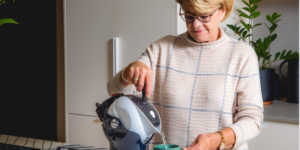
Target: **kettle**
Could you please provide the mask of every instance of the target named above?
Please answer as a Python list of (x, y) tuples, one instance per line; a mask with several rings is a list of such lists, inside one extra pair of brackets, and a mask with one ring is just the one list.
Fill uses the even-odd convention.
[(154, 106), (148, 101), (145, 95), (145, 86), (142, 91), (142, 98), (134, 95), (124, 95), (122, 92), (104, 101), (102, 104), (96, 103), (96, 112), (101, 122), (104, 133), (110, 144), (110, 150), (147, 150), (149, 142), (153, 137), (155, 133), (161, 133), (161, 120), (158, 112)]
[[(279, 72), (282, 77), (286, 80), (287, 80), (287, 102), (292, 103), (299, 103), (299, 59), (289, 59), (291, 60), (286, 60), (281, 63), (279, 68)], [(287, 63), (288, 61), (288, 77), (283, 76), (281, 69), (284, 64)]]

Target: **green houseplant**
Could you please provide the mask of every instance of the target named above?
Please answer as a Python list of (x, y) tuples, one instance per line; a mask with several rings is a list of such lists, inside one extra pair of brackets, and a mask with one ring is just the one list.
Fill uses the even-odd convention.
[(273, 62), (291, 59), (299, 59), (299, 52), (294, 52), (285, 50), (276, 53), (272, 59), (273, 54), (271, 53), (271, 49), (270, 44), (277, 38), (277, 34), (274, 32), (277, 27), (277, 24), (280, 20), (281, 14), (277, 14), (275, 11), (272, 15), (266, 15), (266, 18), (270, 25), (264, 24), (269, 30), (269, 35), (263, 38), (260, 38), (255, 41), (253, 39), (253, 29), (258, 26), (262, 25), (262, 23), (258, 23), (254, 25), (252, 20), (260, 16), (260, 12), (256, 11), (258, 7), (258, 3), (262, 0), (249, 0), (249, 2), (242, 0), (242, 2), (247, 6), (242, 8), (245, 11), (237, 10), (240, 15), (238, 15), (245, 18), (250, 21), (248, 23), (241, 21), (242, 26), (237, 26), (237, 24), (233, 25), (231, 24), (227, 24), (227, 28), (228, 27), (239, 36), (238, 40), (242, 40), (246, 43), (248, 39), (249, 44), (252, 46), (256, 53), (258, 58), (258, 61), (262, 60), (262, 65), (259, 67), (260, 71), (261, 83), (263, 98), (264, 101), (270, 101), (275, 99), (274, 94), (275, 88), (274, 90), (275, 74), (275, 69), (272, 68), (271, 65)]
[[(10, 18), (3, 18), (1, 19), (0, 20), (0, 28), (3, 24), (8, 23), (18, 24), (16, 21)], [(0, 0), (0, 6), (4, 4), (5, 4), (6, 0)], [(12, 1), (15, 3), (15, 0)], [(0, 15), (1, 17), (1, 13)]]

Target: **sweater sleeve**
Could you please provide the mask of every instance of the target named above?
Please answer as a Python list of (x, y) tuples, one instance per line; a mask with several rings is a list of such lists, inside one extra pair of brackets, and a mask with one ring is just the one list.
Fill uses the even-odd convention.
[(135, 86), (131, 84), (132, 85), (125, 85), (120, 81), (120, 77), (122, 72), (122, 70), (120, 71), (114, 76), (110, 79), (107, 85), (108, 94), (111, 96), (114, 94), (119, 93), (130, 94), (134, 94), (134, 95), (136, 94), (136, 90)]
[(261, 130), (261, 126), (263, 119), (263, 104), (261, 90), (259, 70), (258, 61), (255, 52), (251, 48), (250, 54), (249, 54), (246, 62), (243, 67), (241, 71), (240, 78), (239, 78), (236, 91), (237, 95), (237, 99), (234, 118), (233, 117), (234, 123), (230, 127), (234, 132), (236, 136), (236, 142), (233, 149), (238, 147), (259, 134)]
[[(120, 81), (120, 77), (122, 73), (122, 70), (119, 72), (109, 80), (107, 87), (108, 93), (111, 97), (114, 94), (118, 93), (131, 94), (136, 95), (140, 95), (141, 93), (142, 92), (138, 92), (133, 84), (129, 85), (125, 85)], [(150, 57), (151, 50), (150, 47), (148, 47), (145, 53), (144, 53), (135, 61), (139, 61), (144, 63), (145, 64), (150, 68), (151, 64)]]
[[(155, 73), (156, 75), (155, 69), (151, 68), (153, 67), (152, 62), (157, 63), (159, 62), (158, 56), (162, 55), (164, 55), (160, 57), (166, 58), (164, 57), (168, 56), (168, 51), (162, 54), (160, 54), (162, 47), (163, 44), (160, 43), (170, 43), (171, 43), (174, 41), (175, 37), (170, 35), (168, 36), (166, 36), (156, 41), (149, 46), (146, 50), (136, 61), (142, 62), (148, 66), (152, 71), (152, 85), (154, 85), (155, 81)], [(135, 86), (133, 85), (125, 85), (120, 81), (120, 77), (122, 72), (122, 70), (110, 79), (107, 86), (108, 94), (111, 96), (116, 93), (120, 93), (137, 95), (141, 95), (141, 92), (137, 92)], [(170, 48), (168, 47), (167, 46), (169, 46), (168, 44), (164, 46), (167, 47), (166, 49)], [(154, 90), (152, 90), (152, 94), (150, 95), (153, 95), (153, 92)], [(152, 89), (155, 87), (153, 86), (152, 86)]]

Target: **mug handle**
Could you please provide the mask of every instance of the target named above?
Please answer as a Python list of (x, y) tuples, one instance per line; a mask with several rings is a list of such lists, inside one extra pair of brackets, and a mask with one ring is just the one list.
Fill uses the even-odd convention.
[(281, 76), (282, 77), (286, 80), (288, 80), (282, 73), (281, 69), (283, 65), (287, 62), (289, 61), (287, 60), (283, 61), (280, 65), (279, 70), (279, 72)]

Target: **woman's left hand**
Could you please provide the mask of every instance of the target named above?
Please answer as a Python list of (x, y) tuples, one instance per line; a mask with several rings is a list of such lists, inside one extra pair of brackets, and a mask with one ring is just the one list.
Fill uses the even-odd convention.
[(217, 136), (220, 136), (213, 133), (211, 134), (200, 134), (190, 146), (186, 148), (183, 148), (183, 150), (217, 150), (219, 146), (219, 145), (221, 142), (221, 137), (219, 141)]

